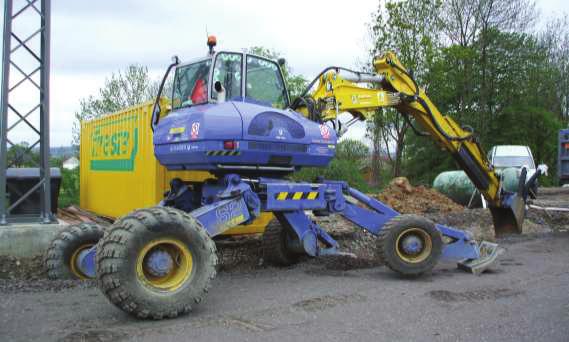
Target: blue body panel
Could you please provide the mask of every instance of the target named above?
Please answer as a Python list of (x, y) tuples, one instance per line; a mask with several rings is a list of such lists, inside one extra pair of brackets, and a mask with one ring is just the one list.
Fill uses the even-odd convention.
[[(219, 170), (223, 166), (280, 166), (285, 167), (326, 166), (334, 156), (337, 138), (334, 130), (311, 121), (291, 110), (282, 110), (242, 101), (229, 101), (219, 104), (205, 104), (177, 110), (162, 118), (156, 128), (154, 135), (155, 154), (160, 163), (171, 170)], [(224, 149), (224, 141), (233, 141), (236, 145), (231, 149)]]
[[(202, 190), (202, 207), (189, 213), (200, 222), (211, 237), (221, 234), (226, 230), (237, 225), (250, 223), (264, 211), (274, 212), (292, 228), (300, 243), (302, 250), (311, 256), (327, 255), (341, 253), (338, 249), (338, 244), (330, 235), (307, 216), (306, 210), (330, 214), (337, 214), (375, 235), (379, 234), (387, 222), (401, 214), (377, 200), (349, 187), (346, 182), (336, 181), (324, 181), (320, 183), (297, 183), (279, 179), (262, 178), (255, 181), (253, 187), (235, 174), (228, 174), (216, 184), (204, 184)], [(447, 261), (477, 260), (481, 254), (478, 246), (469, 233), (436, 223), (436, 227), (446, 239), (441, 258)], [(87, 274), (93, 274), (95, 267), (95, 246), (80, 261), (82, 270)], [(303, 197), (312, 192), (312, 200)], [(347, 200), (346, 195), (350, 196), (352, 200)]]

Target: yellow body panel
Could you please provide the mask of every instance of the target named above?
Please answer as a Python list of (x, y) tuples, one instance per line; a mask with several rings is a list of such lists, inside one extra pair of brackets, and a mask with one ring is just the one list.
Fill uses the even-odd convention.
[[(169, 171), (158, 163), (154, 155), (152, 133), (150, 126), (153, 103), (147, 102), (106, 116), (81, 124), (80, 173), (80, 207), (98, 214), (118, 218), (136, 209), (154, 206), (162, 200), (164, 192), (168, 190), (170, 180), (177, 177), (185, 181), (200, 182), (214, 177), (206, 171)], [(272, 218), (271, 213), (263, 213), (259, 219), (247, 226), (238, 226), (229, 230), (224, 234), (248, 234), (261, 233)], [(164, 98), (161, 102), (161, 108), (167, 108), (168, 104)]]

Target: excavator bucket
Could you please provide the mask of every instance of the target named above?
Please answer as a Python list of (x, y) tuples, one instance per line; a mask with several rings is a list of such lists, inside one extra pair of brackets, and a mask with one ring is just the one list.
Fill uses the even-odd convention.
[(480, 257), (476, 259), (469, 259), (458, 262), (458, 268), (478, 276), (494, 264), (499, 255), (503, 253), (504, 249), (499, 247), (497, 244), (484, 241), (479, 244), (478, 248), (480, 253)]
[(510, 234), (522, 234), (522, 228), (525, 217), (525, 202), (522, 196), (518, 194), (511, 194), (504, 202), (504, 207), (490, 207), (494, 225), (496, 236), (502, 236)]

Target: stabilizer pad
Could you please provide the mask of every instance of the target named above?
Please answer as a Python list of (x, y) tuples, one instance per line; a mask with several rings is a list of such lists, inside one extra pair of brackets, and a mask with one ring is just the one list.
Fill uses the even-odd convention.
[(480, 253), (480, 257), (477, 259), (470, 259), (464, 260), (458, 263), (458, 268), (471, 273), (475, 275), (479, 275), (485, 271), (493, 265), (497, 259), (505, 250), (497, 245), (499, 244), (491, 243), (486, 241), (482, 241), (478, 246)]

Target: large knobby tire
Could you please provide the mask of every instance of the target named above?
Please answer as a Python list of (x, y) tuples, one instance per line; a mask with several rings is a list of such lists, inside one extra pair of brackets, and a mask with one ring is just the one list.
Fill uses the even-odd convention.
[[(442, 253), (443, 243), (441, 234), (436, 228), (433, 222), (423, 217), (415, 215), (399, 215), (387, 222), (379, 233), (378, 241), (379, 255), (390, 269), (404, 276), (418, 276), (431, 271), (438, 261)], [(413, 246), (413, 251), (408, 250)]]
[[(138, 210), (120, 219), (110, 227), (97, 247), (97, 270), (98, 286), (111, 302), (124, 311), (140, 318), (162, 319), (167, 317), (172, 318), (191, 311), (192, 305), (200, 303), (205, 296), (215, 275), (218, 261), (215, 244), (201, 224), (187, 213), (173, 208), (163, 207)], [(171, 261), (170, 268), (162, 274), (153, 273), (149, 259), (159, 254), (168, 255)]]
[(281, 224), (278, 219), (274, 218), (267, 226), (263, 234), (262, 244), (263, 258), (269, 264), (282, 267), (290, 266), (298, 263), (302, 255), (293, 251), (289, 246), (289, 242), (296, 237), (296, 234), (286, 227)]
[(89, 277), (81, 272), (76, 265), (80, 252), (85, 251), (96, 245), (99, 240), (103, 237), (103, 228), (97, 224), (91, 223), (82, 223), (68, 226), (59, 232), (57, 236), (52, 240), (48, 249), (45, 255), (44, 262), (47, 272), (48, 278), (56, 280), (77, 279), (88, 279)]

